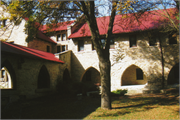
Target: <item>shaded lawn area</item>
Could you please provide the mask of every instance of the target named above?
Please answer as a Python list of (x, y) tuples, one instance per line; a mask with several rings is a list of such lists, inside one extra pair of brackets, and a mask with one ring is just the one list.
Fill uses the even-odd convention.
[(11, 104), (2, 109), (2, 118), (17, 119), (73, 119), (179, 119), (179, 102), (178, 93), (169, 94), (155, 94), (141, 95), (143, 94), (136, 95), (122, 96), (120, 97), (116, 96), (112, 97), (112, 110), (102, 110), (100, 107), (100, 97), (83, 97), (82, 100), (79, 100), (75, 97), (64, 97), (64, 98), (59, 95), (53, 95), (24, 101)]

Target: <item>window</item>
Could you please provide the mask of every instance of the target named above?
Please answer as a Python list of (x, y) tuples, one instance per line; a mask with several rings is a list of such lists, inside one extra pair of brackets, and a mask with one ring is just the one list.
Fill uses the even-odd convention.
[(61, 46), (57, 46), (57, 53), (61, 52)]
[(170, 34), (168, 38), (169, 38), (169, 44), (177, 44), (177, 42), (176, 35)]
[(50, 46), (47, 46), (47, 52), (50, 52)]
[(57, 41), (60, 41), (61, 39), (61, 34), (57, 35)]
[(151, 38), (150, 36), (149, 43), (150, 46), (155, 46), (157, 41), (156, 42), (156, 37), (152, 36)]
[(110, 49), (114, 49), (115, 47), (114, 43), (114, 39), (111, 39), (110, 42)]
[(64, 45), (60, 47), (62, 47), (62, 52), (66, 50), (66, 46)]
[(130, 47), (136, 47), (136, 43), (137, 39), (136, 41), (136, 36), (134, 35), (129, 37)]
[(83, 40), (79, 40), (78, 43), (78, 51), (84, 51), (84, 41)]
[(139, 80), (143, 80), (143, 71), (139, 68), (137, 68), (136, 71), (136, 79)]
[(101, 41), (103, 49), (105, 49), (105, 39), (101, 39)]
[(65, 41), (66, 39), (66, 34), (62, 34), (62, 41)]
[(1, 21), (0, 22), (0, 26), (5, 27), (6, 25), (6, 21), (8, 20), (3, 20)]

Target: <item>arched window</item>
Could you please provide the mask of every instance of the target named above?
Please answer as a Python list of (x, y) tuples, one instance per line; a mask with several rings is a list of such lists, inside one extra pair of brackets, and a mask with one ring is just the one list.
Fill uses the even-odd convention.
[(15, 78), (15, 73), (11, 64), (7, 59), (6, 61), (2, 63), (0, 73), (0, 89), (15, 89), (16, 87), (15, 82), (16, 76)]
[(92, 67), (90, 67), (90, 68), (86, 70), (82, 78), (82, 82), (90, 82), (95, 84), (99, 84), (100, 86), (101, 82), (100, 79), (100, 75), (99, 71)]
[(63, 82), (65, 83), (69, 83), (70, 81), (70, 77), (69, 70), (67, 68), (64, 70), (63, 77)]
[(121, 81), (122, 85), (142, 85), (147, 83), (146, 76), (144, 74), (142, 69), (137, 66), (133, 65), (132, 65), (128, 67), (124, 72), (122, 76)]
[(173, 67), (169, 73), (168, 78), (167, 84), (170, 85), (175, 84), (179, 84), (179, 63), (178, 63), (174, 66)]
[(50, 88), (50, 76), (46, 67), (44, 66), (46, 65), (43, 65), (40, 70), (38, 77), (38, 83), (37, 87), (40, 89), (45, 88)]

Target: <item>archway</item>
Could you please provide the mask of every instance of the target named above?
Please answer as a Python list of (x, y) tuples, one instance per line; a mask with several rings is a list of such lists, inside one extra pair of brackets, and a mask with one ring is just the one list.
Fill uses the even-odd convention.
[(122, 87), (124, 85), (142, 85), (147, 83), (147, 80), (145, 75), (142, 69), (137, 66), (133, 65), (130, 66), (126, 69), (122, 75), (121, 82)]
[(70, 74), (68, 69), (67, 68), (64, 70), (63, 77), (63, 83), (69, 83), (71, 79), (70, 78)]
[(50, 76), (47, 69), (45, 65), (43, 65), (40, 70), (38, 77), (38, 82), (37, 86), (39, 89), (46, 88), (50, 88)]
[(101, 84), (100, 75), (99, 71), (92, 67), (91, 67), (87, 69), (84, 74), (82, 78), (82, 82), (88, 83), (92, 83), (96, 85), (100, 85)]
[(175, 84), (179, 84), (179, 63), (175, 64), (169, 73), (167, 83), (169, 85)]
[(4, 61), (1, 67), (0, 76), (0, 89), (15, 89), (16, 87), (15, 83), (16, 79), (15, 81), (16, 78), (14, 70), (11, 64), (7, 59), (5, 62)]

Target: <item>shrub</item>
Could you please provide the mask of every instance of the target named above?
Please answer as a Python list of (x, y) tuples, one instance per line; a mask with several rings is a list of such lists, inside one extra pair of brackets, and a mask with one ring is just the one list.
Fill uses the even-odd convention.
[(126, 94), (128, 90), (124, 89), (118, 89), (120, 90), (112, 91), (111, 94), (114, 95), (118, 95), (122, 96)]

